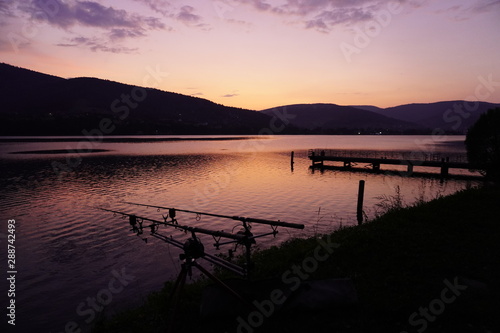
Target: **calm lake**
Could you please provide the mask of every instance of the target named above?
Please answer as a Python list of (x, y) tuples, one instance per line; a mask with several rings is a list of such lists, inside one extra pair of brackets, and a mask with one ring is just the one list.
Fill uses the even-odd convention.
[[(147, 243), (131, 232), (127, 220), (95, 208), (100, 207), (148, 216), (159, 220), (166, 211), (128, 205), (122, 202), (127, 201), (234, 216), (242, 216), (306, 224), (305, 230), (279, 228), (277, 238), (270, 236), (258, 239), (257, 245), (262, 248), (281, 243), (291, 237), (302, 237), (329, 232), (343, 226), (356, 224), (356, 205), (359, 180), (366, 180), (364, 210), (369, 219), (374, 216), (381, 196), (392, 196), (398, 186), (406, 204), (422, 199), (427, 200), (476, 185), (478, 181), (412, 177), (401, 177), (398, 172), (383, 172), (379, 174), (330, 170), (311, 170), (307, 149), (320, 148), (351, 150), (372, 150), (380, 152), (402, 151), (436, 153), (464, 154), (463, 136), (451, 136), (437, 141), (429, 136), (278, 136), (262, 137), (210, 136), (218, 140), (198, 140), (205, 138), (193, 136), (159, 137), (168, 141), (151, 141), (159, 138), (145, 136), (143, 141), (126, 142), (127, 137), (118, 137), (112, 142), (90, 142), (83, 138), (59, 138), (46, 142), (23, 140), (0, 141), (0, 216), (0, 241), (2, 245), (2, 268), (7, 272), (7, 220), (16, 219), (16, 277), (16, 332), (55, 332), (74, 331), (77, 326), (85, 333), (101, 313), (109, 315), (118, 310), (137, 305), (152, 291), (160, 289), (166, 280), (175, 278), (180, 270), (179, 249), (149, 236)], [(178, 221), (182, 224), (232, 232), (241, 229), (235, 221), (178, 213)], [(226, 253), (233, 246), (224, 246), (218, 251), (212, 247), (213, 237), (200, 235), (208, 253)], [(189, 236), (178, 230), (165, 229), (165, 234), (183, 242)], [(271, 231), (270, 226), (254, 225), (254, 234)], [(293, 171), (290, 165), (290, 151), (296, 152)], [(10, 286), (2, 279), (2, 295)], [(91, 149), (97, 152), (85, 153), (75, 149)], [(96, 299), (107, 305), (104, 311)], [(74, 153), (60, 153), (71, 148)], [(201, 260), (202, 265), (210, 267), (209, 263)], [(2, 297), (4, 312), (6, 303)]]

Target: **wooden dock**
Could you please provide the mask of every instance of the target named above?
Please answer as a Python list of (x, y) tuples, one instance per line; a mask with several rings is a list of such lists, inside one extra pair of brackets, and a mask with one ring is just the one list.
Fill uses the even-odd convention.
[(441, 154), (431, 154), (419, 152), (408, 152), (356, 151), (319, 149), (311, 149), (307, 155), (312, 162), (312, 167), (325, 167), (324, 162), (329, 161), (343, 163), (343, 169), (351, 169), (355, 164), (360, 163), (368, 165), (375, 172), (380, 172), (382, 165), (397, 165), (406, 167), (406, 173), (410, 175), (414, 172), (414, 167), (434, 167), (440, 168), (440, 173), (442, 177), (448, 177), (450, 169), (463, 169), (467, 170), (471, 168), (463, 154), (451, 154), (447, 155)]

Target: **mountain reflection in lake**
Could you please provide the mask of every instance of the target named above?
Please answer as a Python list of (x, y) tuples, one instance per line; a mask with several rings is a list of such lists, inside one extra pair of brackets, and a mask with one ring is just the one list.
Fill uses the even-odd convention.
[[(78, 142), (12, 142), (0, 144), (1, 179), (0, 209), (2, 218), (0, 234), (1, 243), (6, 245), (7, 219), (16, 219), (16, 261), (18, 272), (16, 300), (19, 331), (64, 331), (67, 323), (74, 322), (84, 330), (94, 323), (98, 313), (89, 302), (94, 298), (106, 299), (106, 313), (141, 302), (148, 293), (161, 287), (165, 280), (173, 278), (178, 274), (180, 265), (177, 249), (155, 239), (149, 239), (147, 243), (129, 232), (128, 221), (96, 209), (97, 206), (160, 218), (162, 213), (150, 208), (129, 206), (121, 202), (130, 201), (214, 213), (285, 221), (306, 224), (305, 230), (288, 230), (280, 227), (277, 238), (268, 237), (257, 240), (260, 247), (276, 245), (290, 237), (300, 237), (329, 232), (343, 226), (356, 224), (356, 204), (358, 180), (366, 180), (364, 208), (369, 218), (375, 214), (374, 207), (380, 195), (394, 195), (398, 185), (406, 203), (446, 195), (476, 183), (472, 181), (401, 177), (393, 173), (376, 174), (338, 171), (311, 172), (306, 149), (319, 148), (394, 150), (463, 151), (463, 137), (453, 137), (436, 145), (430, 137), (284, 136), (248, 140), (154, 142), (142, 143), (104, 142), (93, 147), (107, 151), (85, 154), (9, 154), (16, 151), (57, 150), (77, 147)], [(178, 223), (232, 232), (239, 231), (239, 226), (232, 221), (203, 217), (198, 221), (191, 215), (178, 213)], [(76, 161), (69, 171), (59, 174), (53, 170), (54, 162), (67, 164), (68, 159)], [(226, 246), (217, 251), (211, 246), (213, 238), (201, 236), (208, 253), (228, 252)], [(181, 241), (189, 237), (180, 231), (170, 230), (171, 236)], [(254, 233), (270, 231), (269, 226), (255, 225)], [(295, 150), (294, 171), (290, 167), (290, 153)], [(2, 290), (8, 289), (4, 280)]]

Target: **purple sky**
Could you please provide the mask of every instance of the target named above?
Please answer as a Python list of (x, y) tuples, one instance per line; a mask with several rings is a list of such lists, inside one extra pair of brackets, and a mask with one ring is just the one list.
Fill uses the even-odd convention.
[(408, 103), (461, 99), (500, 102), (500, 0), (438, 1), (412, 0), (391, 1), (381, 0), (233, 0), (193, 1), (161, 0), (91, 1), (57, 0), (15, 1), (0, 1), (0, 53), (2, 62), (64, 77), (90, 76), (202, 97), (222, 104), (253, 109), (262, 109), (285, 104), (322, 102), (349, 105), (369, 104), (384, 107)]

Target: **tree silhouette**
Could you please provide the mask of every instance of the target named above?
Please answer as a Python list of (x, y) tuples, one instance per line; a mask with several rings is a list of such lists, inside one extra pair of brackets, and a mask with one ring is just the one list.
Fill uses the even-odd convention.
[(469, 128), (466, 139), (467, 156), (472, 169), (479, 171), (488, 178), (495, 181), (500, 181), (500, 108), (495, 108), (487, 111), (486, 113), (482, 114), (475, 124)]

